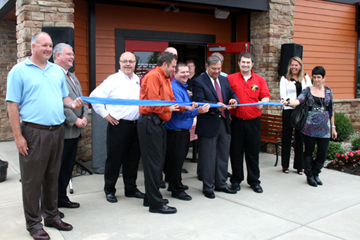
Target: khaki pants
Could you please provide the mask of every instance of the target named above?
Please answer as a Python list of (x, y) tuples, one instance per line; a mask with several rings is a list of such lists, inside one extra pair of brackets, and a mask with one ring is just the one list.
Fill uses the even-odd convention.
[(58, 194), (57, 190), (58, 186), (58, 178), (61, 161), (61, 156), (63, 148), (64, 136), (64, 127), (62, 126), (53, 131), (38, 129), (22, 124), (21, 127), (22, 133), (27, 142), (28, 148), (28, 156), (24, 156), (20, 154), (19, 158), (20, 162), (21, 177), (23, 200), (23, 204), (26, 222), (26, 229), (32, 234), (43, 227), (41, 222), (43, 216), (45, 223), (50, 223), (60, 219), (57, 207), (57, 202)]

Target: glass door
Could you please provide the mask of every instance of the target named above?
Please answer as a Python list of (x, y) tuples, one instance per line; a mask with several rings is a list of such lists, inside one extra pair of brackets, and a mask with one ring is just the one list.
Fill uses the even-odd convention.
[(136, 58), (136, 62), (135, 72), (140, 78), (149, 70), (155, 67), (156, 67), (157, 60), (160, 54), (169, 46), (169, 42), (155, 41), (149, 41), (129, 40), (125, 40), (125, 51), (129, 51), (134, 53)]

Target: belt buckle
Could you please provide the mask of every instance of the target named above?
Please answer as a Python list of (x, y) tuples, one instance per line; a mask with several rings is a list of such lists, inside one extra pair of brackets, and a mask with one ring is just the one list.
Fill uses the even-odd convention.
[(50, 126), (48, 130), (51, 131), (52, 131), (54, 127), (52, 126)]

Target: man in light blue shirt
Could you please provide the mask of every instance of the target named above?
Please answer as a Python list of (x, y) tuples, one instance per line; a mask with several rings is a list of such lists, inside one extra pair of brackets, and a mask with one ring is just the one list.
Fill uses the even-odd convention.
[[(32, 56), (12, 68), (8, 75), (6, 100), (10, 121), (19, 155), (22, 185), (23, 203), (27, 230), (34, 239), (50, 239), (49, 235), (44, 231), (41, 221), (43, 216), (46, 226), (67, 231), (72, 229), (71, 225), (61, 221), (57, 207), (57, 186), (64, 136), (64, 129), (62, 124), (65, 120), (64, 107), (78, 109), (82, 107), (83, 103), (81, 99), (72, 100), (68, 95), (69, 94), (63, 70), (57, 65), (47, 62), (52, 53), (52, 41), (48, 33), (40, 32), (34, 35), (31, 40)], [(41, 209), (38, 203), (41, 198)]]

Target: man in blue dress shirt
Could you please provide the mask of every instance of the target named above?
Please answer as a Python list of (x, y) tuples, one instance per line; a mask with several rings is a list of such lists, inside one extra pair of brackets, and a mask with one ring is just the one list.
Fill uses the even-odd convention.
[[(181, 113), (173, 112), (171, 119), (165, 123), (167, 131), (167, 137), (166, 166), (167, 173), (169, 181), (169, 188), (172, 192), (172, 197), (188, 201), (192, 199), (189, 195), (185, 193), (186, 187), (182, 184), (181, 179), (182, 166), (187, 154), (190, 138), (190, 134), (189, 130), (192, 126), (194, 117), (202, 113), (208, 112), (209, 108), (209, 104), (207, 104), (191, 111), (186, 111)], [(172, 82), (172, 88), (174, 92), (174, 96), (177, 102), (192, 102), (187, 91), (187, 85), (186, 83), (189, 77), (189, 69), (187, 65), (183, 63), (178, 63), (176, 67), (175, 78)]]

